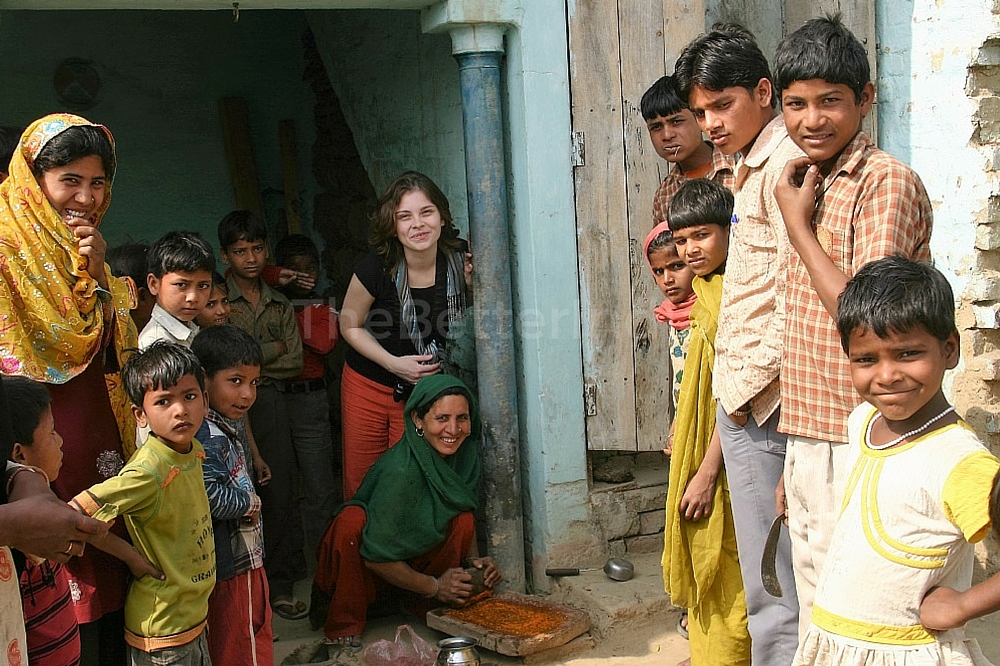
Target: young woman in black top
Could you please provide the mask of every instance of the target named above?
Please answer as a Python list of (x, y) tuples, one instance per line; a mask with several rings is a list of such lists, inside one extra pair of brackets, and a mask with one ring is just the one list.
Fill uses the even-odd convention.
[(462, 243), (453, 224), (447, 198), (430, 178), (416, 172), (405, 172), (392, 181), (379, 200), (369, 241), (374, 250), (359, 261), (348, 287), (340, 317), (341, 336), (350, 344), (342, 381), (344, 500), (351, 499), (371, 464), (403, 435), (403, 406), (414, 384), (421, 378), (439, 372), (450, 325), (462, 318), (466, 305), (466, 294), (472, 266), (463, 260)]

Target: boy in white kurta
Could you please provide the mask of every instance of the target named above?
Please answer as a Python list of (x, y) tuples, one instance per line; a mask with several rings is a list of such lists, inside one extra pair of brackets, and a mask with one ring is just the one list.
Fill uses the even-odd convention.
[(1000, 464), (946, 401), (941, 388), (943, 374), (958, 363), (959, 343), (954, 321), (954, 298), (946, 279), (931, 266), (892, 256), (866, 265), (856, 274), (840, 296), (837, 323), (850, 363), (852, 383), (865, 402), (851, 414), (848, 425), (851, 465), (841, 513), (819, 581), (810, 626), (796, 654), (794, 665), (851, 664), (855, 666), (989, 666), (975, 639), (966, 638), (963, 625), (934, 634), (921, 624), (921, 602), (930, 589), (941, 585), (963, 591), (971, 586), (974, 544), (985, 536), (990, 526), (989, 495)]

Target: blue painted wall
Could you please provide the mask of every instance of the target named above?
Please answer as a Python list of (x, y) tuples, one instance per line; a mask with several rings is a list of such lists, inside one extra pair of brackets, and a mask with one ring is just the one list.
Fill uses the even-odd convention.
[(281, 163), (278, 145), (278, 121), (294, 119), (298, 141), (298, 162), (304, 218), (311, 221), (311, 203), (317, 188), (311, 170), (313, 95), (302, 79), (304, 65), (301, 37), (307, 26), (302, 11), (243, 11), (238, 24), (233, 24), (231, 12), (189, 11), (4, 11), (0, 23), (0, 123), (23, 125), (49, 112), (69, 110), (57, 97), (52, 84), (52, 73), (63, 59), (73, 57), (94, 60), (104, 82), (93, 106), (78, 113), (108, 126), (116, 137), (119, 165), (111, 206), (102, 228), (111, 244), (127, 235), (135, 239), (154, 240), (169, 229), (185, 228), (201, 231), (215, 244), (215, 229), (220, 218), (236, 206), (227, 168), (217, 104), (223, 96), (241, 96), (247, 100), (260, 184), (265, 193), (265, 205), (283, 207)]

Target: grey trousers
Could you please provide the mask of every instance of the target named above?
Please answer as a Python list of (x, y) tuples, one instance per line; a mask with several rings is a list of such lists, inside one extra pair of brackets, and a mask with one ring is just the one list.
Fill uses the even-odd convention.
[(748, 609), (748, 627), (752, 642), (751, 663), (755, 666), (788, 666), (792, 662), (798, 644), (798, 607), (793, 573), (790, 542), (787, 531), (783, 529), (778, 551), (777, 570), (783, 591), (782, 598), (773, 598), (763, 589), (760, 572), (764, 545), (769, 528), (775, 517), (774, 493), (782, 476), (784, 465), (786, 437), (777, 431), (779, 412), (775, 412), (763, 426), (758, 426), (752, 418), (742, 427), (733, 422), (720, 406), (716, 414), (736, 531), (737, 544)]

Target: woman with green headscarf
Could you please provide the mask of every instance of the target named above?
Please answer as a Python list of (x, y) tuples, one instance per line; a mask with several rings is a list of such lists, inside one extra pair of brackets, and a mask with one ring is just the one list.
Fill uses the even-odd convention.
[[(500, 583), (501, 575), (490, 557), (479, 557), (473, 515), (478, 503), (480, 421), (476, 403), (467, 386), (455, 377), (439, 374), (420, 379), (405, 406), (405, 431), (403, 437), (371, 466), (355, 496), (342, 507), (319, 545), (311, 618), (316, 628), (324, 623), (327, 642), (339, 648), (359, 650), (368, 607), (377, 596), (393, 589), (442, 604), (462, 605), (472, 592), (471, 576), (461, 568), (463, 564), (483, 570), (486, 587)], [(323, 596), (330, 599), (328, 613), (322, 618)]]

